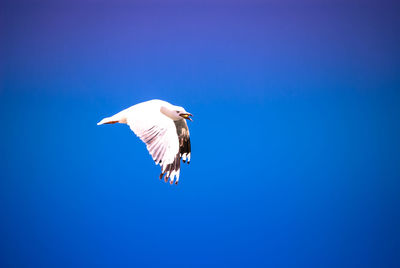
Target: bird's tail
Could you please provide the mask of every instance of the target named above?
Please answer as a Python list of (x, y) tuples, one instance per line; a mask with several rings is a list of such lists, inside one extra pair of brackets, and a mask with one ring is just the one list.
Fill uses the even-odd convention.
[(127, 122), (127, 113), (128, 109), (126, 109), (110, 117), (107, 117), (103, 119), (99, 122), (98, 121), (97, 125), (110, 124), (118, 123), (122, 123), (126, 124)]
[(97, 125), (110, 124), (118, 123), (120, 121), (116, 120), (115, 121), (112, 117), (108, 117), (101, 120), (101, 121), (97, 123)]
[(109, 117), (105, 118), (101, 120), (101, 121), (96, 124), (98, 125), (108, 124), (121, 123), (127, 123), (126, 118), (122, 112), (121, 112)]

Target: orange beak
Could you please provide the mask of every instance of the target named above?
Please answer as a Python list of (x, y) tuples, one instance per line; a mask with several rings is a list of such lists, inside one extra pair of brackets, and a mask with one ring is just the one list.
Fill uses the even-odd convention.
[(191, 114), (189, 113), (184, 113), (179, 115), (185, 119), (192, 121), (194, 121), (189, 117), (194, 115)]

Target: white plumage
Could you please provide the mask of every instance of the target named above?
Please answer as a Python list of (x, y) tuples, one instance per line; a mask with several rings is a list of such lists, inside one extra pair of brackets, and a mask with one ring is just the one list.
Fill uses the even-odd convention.
[(191, 120), (191, 114), (187, 112), (182, 107), (176, 106), (161, 100), (151, 100), (146, 102), (140, 103), (130, 107), (110, 117), (102, 119), (97, 125), (107, 124), (122, 123), (128, 124), (131, 129), (146, 145), (147, 149), (152, 157), (156, 164), (160, 164), (161, 168), (160, 180), (165, 175), (165, 182), (169, 179), (171, 184), (175, 181), (175, 185), (179, 182), (180, 168), (180, 159), (189, 164), (191, 155), (190, 134), (185, 119)]

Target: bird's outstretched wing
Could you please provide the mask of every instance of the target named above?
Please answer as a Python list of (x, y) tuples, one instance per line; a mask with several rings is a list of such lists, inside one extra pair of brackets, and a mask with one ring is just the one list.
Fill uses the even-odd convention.
[(146, 145), (147, 149), (152, 157), (156, 164), (160, 164), (162, 172), (161, 171), (160, 180), (165, 175), (165, 182), (169, 179), (171, 184), (174, 182), (174, 178), (176, 175), (176, 179), (175, 183), (177, 183), (179, 179), (180, 169), (180, 152), (179, 141), (176, 127), (173, 120), (172, 120), (160, 112), (155, 112), (154, 109), (148, 109), (144, 106), (142, 106), (127, 112), (126, 116), (127, 122), (131, 129)]
[(176, 128), (177, 133), (179, 140), (179, 152), (181, 159), (182, 157), (183, 162), (187, 161), (188, 165), (190, 162), (191, 152), (190, 135), (186, 120), (182, 119), (183, 120), (174, 121)]

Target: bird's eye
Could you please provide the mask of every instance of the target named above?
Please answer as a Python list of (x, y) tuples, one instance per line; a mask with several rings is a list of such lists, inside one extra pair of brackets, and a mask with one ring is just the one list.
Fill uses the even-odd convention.
[(176, 111), (176, 113), (179, 113), (179, 111)]

